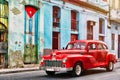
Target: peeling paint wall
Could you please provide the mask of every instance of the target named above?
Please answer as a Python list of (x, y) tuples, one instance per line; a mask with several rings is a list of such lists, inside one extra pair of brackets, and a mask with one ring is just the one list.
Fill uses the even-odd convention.
[(23, 62), (24, 46), (24, 5), (23, 5), (19, 3), (23, 0), (15, 1), (17, 0), (9, 0), (9, 24), (8, 39), (8, 54), (9, 58), (8, 63), (9, 61), (9, 67), (21, 67), (23, 66)]
[[(8, 54), (9, 58), (8, 63), (9, 61), (9, 67), (22, 67), (24, 66), (25, 54), (24, 56), (26, 49), (25, 51), (26, 41), (26, 34), (25, 29), (26, 29), (25, 27), (30, 25), (26, 24), (26, 15), (28, 14), (25, 14), (25, 5), (33, 5), (39, 8), (39, 10), (37, 18), (38, 33), (37, 34), (38, 38), (37, 36), (35, 43), (36, 41), (37, 45), (36, 44), (34, 49), (33, 47), (33, 51), (36, 55), (36, 58), (35, 58), (31, 60), (36, 61), (37, 58), (37, 64), (39, 61), (39, 57), (42, 53), (43, 55), (43, 45), (44, 47), (43, 42), (44, 41), (43, 34), (44, 31), (43, 26), (43, 11), (42, 7), (43, 5), (41, 1), (35, 0), (8, 0), (9, 4), (9, 23), (8, 27), (9, 25), (8, 38)], [(37, 53), (35, 53), (35, 50), (37, 50)], [(29, 53), (29, 50), (28, 51)]]

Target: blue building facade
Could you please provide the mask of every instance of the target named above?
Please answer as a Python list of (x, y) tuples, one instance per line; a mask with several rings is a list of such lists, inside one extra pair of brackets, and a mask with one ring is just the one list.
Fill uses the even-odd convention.
[(74, 0), (24, 0), (18, 0), (20, 1), (12, 0), (5, 0), (7, 1), (9, 6), (8, 27), (8, 66), (11, 67), (22, 67), (26, 64), (35, 64), (39, 63), (40, 60), (43, 55), (46, 55), (53, 51), (57, 49), (61, 49), (65, 48), (68, 42), (71, 41), (84, 39), (88, 39), (101, 40), (107, 42), (107, 44), (109, 44), (107, 40), (109, 36), (108, 37), (109, 31), (107, 26), (108, 20), (108, 15), (107, 17), (108, 9), (109, 8), (101, 6), (101, 4), (107, 4), (107, 2), (103, 2), (102, 0), (97, 0), (95, 1), (100, 1), (102, 2), (97, 2), (97, 5), (91, 0), (78, 1)]
[[(94, 8), (98, 6), (93, 6), (87, 2), (81, 1), (74, 2), (74, 0), (72, 2), (66, 1), (61, 1), (51, 0), (50, 2), (48, 1), (43, 0), (44, 16), (44, 53), (45, 55), (50, 53), (53, 50), (57, 49), (61, 49), (66, 46), (69, 41), (72, 41), (78, 39), (78, 40), (83, 39), (92, 39), (106, 41), (106, 38), (105, 38), (107, 30), (107, 23), (108, 19), (107, 14), (107, 9), (103, 9), (102, 7), (96, 10), (96, 9)], [(86, 9), (85, 6), (79, 6), (82, 2), (84, 4), (89, 4), (89, 5)], [(92, 6), (92, 9), (89, 8), (89, 6)], [(79, 5), (75, 5), (78, 4), (80, 4)], [(103, 28), (100, 28), (101, 27)]]

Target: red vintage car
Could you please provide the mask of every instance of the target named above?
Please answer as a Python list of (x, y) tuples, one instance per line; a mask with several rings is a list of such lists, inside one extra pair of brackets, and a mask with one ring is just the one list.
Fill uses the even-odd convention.
[(88, 69), (93, 68), (99, 67), (106, 68), (107, 71), (112, 71), (114, 68), (114, 64), (116, 63), (116, 59), (114, 53), (109, 52), (108, 49), (107, 45), (104, 42), (95, 40), (77, 40), (75, 41), (69, 42), (65, 49), (63, 50), (58, 50), (51, 53), (49, 54), (51, 55), (43, 56), (43, 57), (40, 63), (40, 69), (45, 70), (48, 75), (53, 75), (56, 73), (54, 72), (62, 71), (66, 71), (72, 73), (72, 75), (76, 76), (80, 76), (82, 72), (83, 71)]

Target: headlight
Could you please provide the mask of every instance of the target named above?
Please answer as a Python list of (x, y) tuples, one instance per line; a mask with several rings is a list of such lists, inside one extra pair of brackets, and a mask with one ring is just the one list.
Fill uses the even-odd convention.
[(68, 58), (65, 58), (61, 61), (64, 63), (66, 63), (67, 59)]

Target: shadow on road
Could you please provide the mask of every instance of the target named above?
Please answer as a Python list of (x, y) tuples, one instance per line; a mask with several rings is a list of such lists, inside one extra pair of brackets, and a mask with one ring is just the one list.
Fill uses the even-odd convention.
[[(108, 72), (104, 69), (90, 69), (92, 70), (88, 70), (84, 71), (80, 77), (94, 75), (104, 73), (110, 73)], [(48, 76), (47, 74), (40, 77), (52, 78), (56, 79), (54, 78), (61, 79), (70, 79), (68, 78), (72, 79), (70, 78), (76, 78), (69, 73), (57, 73), (53, 76)]]

